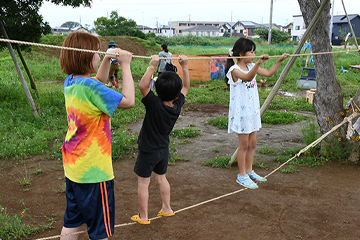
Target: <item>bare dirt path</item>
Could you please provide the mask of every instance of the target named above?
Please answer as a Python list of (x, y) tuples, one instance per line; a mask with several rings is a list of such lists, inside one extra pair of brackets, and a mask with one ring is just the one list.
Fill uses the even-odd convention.
[[(359, 181), (360, 167), (356, 165), (348, 165), (337, 163), (328, 163), (316, 168), (298, 167), (299, 173), (286, 174), (278, 171), (268, 177), (268, 181), (255, 190), (247, 189), (217, 200), (209, 202), (193, 208), (179, 212), (173, 217), (153, 220), (150, 225), (131, 224), (126, 226), (116, 227), (113, 239), (326, 239), (360, 239), (360, 194)], [(201, 135), (192, 139), (192, 143), (178, 145), (179, 157), (189, 159), (189, 161), (177, 161), (174, 166), (169, 166), (167, 177), (171, 185), (172, 208), (176, 211), (242, 189), (235, 181), (238, 170), (236, 166), (229, 169), (212, 168), (203, 165), (204, 161), (223, 156), (231, 156), (237, 147), (237, 137), (233, 134), (227, 134), (227, 130), (219, 129), (206, 123), (208, 119), (221, 115), (227, 115), (227, 105), (203, 104), (205, 105), (188, 106), (187, 110), (179, 119), (175, 128), (182, 128), (191, 125), (201, 130)], [(59, 235), (62, 225), (62, 219), (65, 208), (64, 179), (61, 162), (57, 160), (50, 160), (45, 156), (39, 156), (25, 160), (25, 165), (0, 159), (0, 177), (1, 181), (0, 194), (0, 205), (5, 208), (10, 215), (20, 214), (25, 207), (18, 202), (22, 199), (28, 209), (25, 214), (24, 220), (29, 223), (45, 225), (53, 220), (53, 227), (30, 238), (35, 239)], [(131, 223), (130, 217), (138, 212), (137, 197), (137, 178), (133, 171), (135, 157), (127, 156), (119, 161), (114, 161), (116, 202), (116, 225)], [(264, 125), (258, 135), (258, 147), (267, 146), (276, 147), (280, 150), (297, 146), (305, 146), (301, 142), (300, 123), (288, 125)], [(161, 206), (160, 194), (153, 178), (150, 186), (149, 217), (155, 217)], [(256, 161), (265, 163), (267, 170), (254, 167), (259, 174), (266, 175), (278, 165), (267, 156), (256, 153)], [(30, 176), (32, 185), (27, 187), (21, 186), (18, 182), (26, 172)], [(129, 125), (132, 133), (137, 133), (141, 126), (141, 121)], [(32, 174), (41, 167), (43, 173), (39, 175)], [(80, 234), (80, 239), (88, 239), (86, 234)], [(211, 151), (216, 148), (219, 152)]]

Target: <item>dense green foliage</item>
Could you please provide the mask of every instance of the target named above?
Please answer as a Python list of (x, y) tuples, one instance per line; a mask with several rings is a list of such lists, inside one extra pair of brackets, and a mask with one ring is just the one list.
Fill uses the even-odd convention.
[[(2, 21), (6, 31), (9, 39), (26, 41), (31, 42), (40, 42), (42, 34), (47, 34), (51, 32), (51, 29), (48, 22), (43, 22), (43, 17), (38, 13), (41, 6), (44, 0), (11, 1), (8, 0), (2, 0), (0, 6), (0, 21)], [(67, 6), (78, 7), (82, 5), (88, 7), (90, 6), (91, 0), (46, 0), (56, 4), (61, 4)], [(0, 50), (6, 47), (6, 42), (0, 42)], [(22, 45), (21, 48), (24, 49), (30, 49), (29, 45)], [(4, 38), (4, 37), (0, 30), (0, 37)]]
[(71, 21), (68, 21), (64, 23), (60, 26), (63, 27), (65, 27), (71, 29), (75, 27), (81, 26), (80, 23)]
[[(222, 37), (213, 37), (189, 35), (183, 36), (180, 35), (178, 36), (169, 37), (165, 36), (158, 36), (154, 37), (153, 35), (147, 35), (147, 39), (151, 39), (154, 38), (157, 43), (160, 44), (165, 43), (169, 45), (175, 46), (180, 45), (191, 47), (196, 46), (210, 46), (214, 47), (223, 46), (233, 46), (233, 45), (238, 38), (239, 37), (230, 37), (226, 38)], [(253, 41), (258, 44), (266, 44), (265, 42), (260, 39), (254, 37)]]
[(137, 25), (135, 21), (131, 19), (127, 20), (127, 19), (123, 17), (118, 15), (117, 11), (112, 11), (109, 19), (105, 17), (101, 17), (96, 19), (94, 22), (95, 29), (97, 33), (101, 36), (129, 36), (138, 37), (144, 39), (145, 39), (145, 35), (141, 30), (137, 28)]
[[(289, 42), (291, 37), (292, 36), (287, 33), (276, 29), (272, 29), (271, 32), (271, 43), (273, 44), (277, 44), (285, 42)], [(258, 35), (263, 39), (267, 41), (268, 39), (269, 34), (269, 30), (265, 28), (261, 28), (261, 27), (254, 30), (254, 33)]]

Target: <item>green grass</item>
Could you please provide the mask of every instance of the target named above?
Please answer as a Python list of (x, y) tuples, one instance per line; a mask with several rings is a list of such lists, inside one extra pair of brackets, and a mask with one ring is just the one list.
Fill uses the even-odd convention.
[(228, 164), (231, 159), (230, 157), (221, 157), (217, 158), (213, 158), (213, 159), (209, 161), (205, 161), (204, 164), (206, 166), (210, 166), (216, 168), (230, 168), (230, 166)]
[(261, 119), (262, 123), (273, 124), (281, 124), (281, 125), (294, 123), (295, 122), (299, 122), (304, 120), (308, 118), (305, 116), (300, 115), (288, 112), (267, 111), (266, 111)]
[(221, 117), (218, 117), (208, 120), (208, 123), (212, 125), (221, 129), (227, 129), (228, 127), (228, 117), (223, 116), (219, 116)]
[(10, 216), (7, 212), (5, 208), (0, 205), (0, 239), (5, 240), (16, 240), (21, 239), (28, 238), (29, 235), (35, 234), (39, 231), (38, 228), (30, 226), (30, 225), (22, 223), (23, 218), (26, 214), (27, 209), (23, 200), (22, 198), (19, 202), (23, 205), (24, 209), (19, 215), (15, 214), (14, 216)]
[(200, 135), (200, 130), (193, 128), (185, 128), (181, 129), (173, 129), (171, 133), (170, 132), (170, 136), (177, 138), (190, 138), (194, 137), (198, 135)]
[[(36, 155), (44, 155), (50, 159), (61, 160), (61, 146), (67, 130), (67, 122), (63, 91), (63, 82), (65, 75), (61, 73), (59, 59), (50, 57), (51, 50), (45, 53), (29, 52), (22, 52), (36, 83), (40, 96), (36, 95), (34, 90), (29, 90), (36, 104), (40, 106), (40, 117), (34, 117), (27, 98), (18, 77), (17, 72), (7, 49), (0, 51), (0, 159), (20, 160)], [(128, 132), (127, 124), (143, 119), (145, 112), (145, 108), (141, 102), (142, 96), (137, 86), (139, 80), (147, 69), (149, 60), (145, 59), (134, 58), (131, 64), (132, 73), (135, 80), (136, 92), (135, 107), (127, 110), (117, 110), (112, 117), (112, 123), (113, 159), (117, 161), (122, 159), (125, 154), (132, 156), (137, 152), (136, 140), (137, 134), (133, 135)], [(296, 87), (296, 79), (301, 75), (301, 70), (305, 65), (306, 58), (298, 57), (282, 85), (280, 89), (293, 93), (295, 97), (276, 96), (270, 105), (262, 121), (270, 124), (285, 124), (306, 119), (292, 112), (299, 111), (314, 112), (313, 106), (305, 102), (305, 97), (299, 97), (299, 92), (305, 92)], [(229, 92), (223, 80), (216, 80), (208, 82), (191, 81), (191, 87), (186, 98), (186, 104), (190, 105), (192, 109), (196, 109), (196, 104), (229, 104)], [(357, 70), (351, 70), (347, 73), (340, 73), (341, 65), (347, 70), (349, 65), (359, 64), (358, 52), (334, 54), (337, 78), (342, 88), (342, 92), (345, 98), (344, 102), (354, 95), (359, 85), (358, 74)], [(0, 239), (23, 239), (36, 232), (36, 229), (22, 223), (22, 215), (10, 216), (3, 208), (0, 213), (1, 223), (6, 223), (6, 227), (0, 229)], [(199, 55), (213, 55), (228, 54), (228, 50), (236, 39), (227, 38), (213, 39), (210, 45), (218, 47), (184, 46), (177, 46), (170, 44), (169, 49), (174, 54)], [(307, 153), (303, 156), (291, 162), (292, 165), (307, 166), (318, 166), (329, 160), (341, 155), (342, 141), (335, 146), (333, 153), (328, 155), (315, 155), (318, 151)], [(256, 54), (280, 55), (284, 52), (292, 53), (296, 46), (263, 46), (261, 42), (257, 42)], [(185, 129), (174, 129), (170, 138), (184, 138), (182, 144), (191, 143), (190, 138), (201, 133), (193, 125)], [(258, 89), (261, 106), (270, 92), (270, 88), (276, 83), (287, 61), (287, 59), (272, 77), (267, 78), (267, 90)], [(317, 123), (313, 123), (303, 129), (303, 139), (306, 144), (310, 143), (318, 137)], [(276, 154), (275, 161), (284, 162), (297, 153), (299, 149), (289, 149)], [(219, 157), (203, 164), (215, 167), (228, 167), (229, 157)], [(41, 43), (61, 45), (64, 39), (62, 35), (52, 36), (43, 36)], [(210, 120), (208, 123), (223, 129), (227, 129), (227, 117), (222, 116)], [(171, 163), (180, 160), (177, 155), (177, 147), (179, 143), (175, 144), (175, 140), (171, 139), (170, 149)], [(272, 154), (276, 153), (274, 149), (264, 147), (259, 150), (265, 154)], [(141, 42), (146, 48), (159, 45), (154, 41)], [(276, 60), (272, 58), (264, 63), (264, 69), (272, 66)], [(20, 66), (28, 86), (30, 86), (24, 67)], [(40, 166), (35, 171), (32, 176), (42, 174)], [(30, 176), (24, 172), (24, 179), (31, 183)], [(200, 39), (190, 38), (185, 41), (197, 41)], [(66, 187), (62, 186), (58, 191), (63, 192)], [(259, 167), (265, 168), (264, 163), (259, 163)], [(213, 149), (213, 153), (218, 153), (219, 149)], [(295, 171), (288, 167), (287, 172)], [(257, 75), (258, 81), (263, 76)], [(207, 86), (199, 89), (199, 85)], [(186, 115), (186, 107), (182, 110)]]

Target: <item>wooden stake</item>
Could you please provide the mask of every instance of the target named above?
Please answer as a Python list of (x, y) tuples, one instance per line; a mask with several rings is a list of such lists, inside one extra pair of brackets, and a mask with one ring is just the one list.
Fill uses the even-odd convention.
[[(16, 68), (18, 74), (28, 100), (35, 116), (36, 117), (40, 116), (39, 115), (36, 107), (30, 92), (23, 76), (21, 70), (17, 61), (16, 56), (11, 44), (10, 43), (6, 43), (7, 46), (11, 55)], [(4, 38), (8, 39), (8, 37), (2, 21), (0, 19), (0, 28)]]

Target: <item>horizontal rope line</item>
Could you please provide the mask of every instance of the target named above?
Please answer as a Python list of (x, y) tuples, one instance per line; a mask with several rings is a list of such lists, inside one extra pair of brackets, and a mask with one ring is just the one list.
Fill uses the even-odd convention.
[[(107, 55), (111, 55), (118, 56), (118, 54), (107, 52), (98, 51), (85, 49), (75, 48), (66, 47), (54, 45), (36, 43), (14, 40), (0, 38), (0, 41), (5, 42), (20, 44), (37, 46), (42, 47), (54, 48), (58, 49), (69, 50), (80, 51), (85, 52), (102, 54)], [(187, 59), (191, 60), (195, 60), (214, 59), (234, 59), (255, 58), (261, 58), (261, 56), (238, 56), (234, 57), (195, 57), (197, 58), (191, 57)], [(360, 53), (359, 49), (355, 50), (340, 51), (330, 52), (323, 52), (313, 53), (293, 54), (289, 55), (295, 57), (302, 56), (310, 56), (314, 55), (331, 54), (339, 53), (354, 52), (358, 52)], [(144, 56), (134, 55), (132, 56), (136, 58), (151, 59), (151, 57), (149, 56)], [(178, 60), (181, 58), (177, 57), (170, 57), (172, 58), (164, 57), (159, 57), (159, 59), (169, 59)], [(268, 57), (272, 58), (278, 58), (282, 56), (283, 55), (275, 55), (271, 56)], [(217, 54), (215, 55), (219, 55), (221, 54)]]

